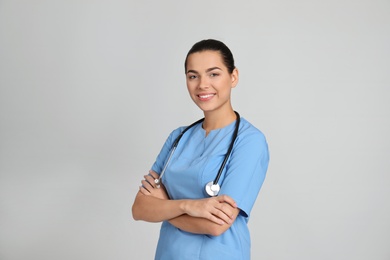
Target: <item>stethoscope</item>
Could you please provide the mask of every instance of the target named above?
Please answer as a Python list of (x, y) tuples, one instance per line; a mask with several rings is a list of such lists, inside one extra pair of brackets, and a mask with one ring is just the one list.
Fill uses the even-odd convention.
[[(224, 159), (214, 180), (215, 181), (211, 181), (205, 185), (205, 189), (206, 193), (210, 196), (217, 196), (220, 190), (220, 186), (218, 183), (224, 168), (230, 155), (235, 141), (237, 137), (239, 128), (240, 120), (240, 114), (235, 111), (236, 117), (236, 121), (235, 128), (231, 142)], [(165, 172), (173, 154), (176, 149), (181, 138), (185, 132), (194, 126), (204, 121), (204, 117), (185, 128), (179, 135), (175, 140), (173, 144), (170, 152), (162, 171), (157, 179), (154, 180), (157, 188), (160, 188), (161, 179)]]

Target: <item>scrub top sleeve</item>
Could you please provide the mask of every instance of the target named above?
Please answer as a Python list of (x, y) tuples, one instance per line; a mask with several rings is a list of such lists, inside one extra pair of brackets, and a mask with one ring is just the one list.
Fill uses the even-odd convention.
[(234, 199), (241, 211), (239, 213), (248, 218), (264, 180), (268, 166), (269, 158), (268, 146), (264, 135), (259, 131), (254, 131), (250, 133), (237, 138), (236, 142), (226, 169), (226, 174), (221, 186), (221, 194), (226, 194)]
[(163, 168), (165, 161), (166, 161), (173, 144), (173, 143), (176, 138), (181, 132), (182, 127), (177, 129), (171, 132), (171, 134), (169, 135), (155, 161), (151, 169), (160, 175), (161, 172)]

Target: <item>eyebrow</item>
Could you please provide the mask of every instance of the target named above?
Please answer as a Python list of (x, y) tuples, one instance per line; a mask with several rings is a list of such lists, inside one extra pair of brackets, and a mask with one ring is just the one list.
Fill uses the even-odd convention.
[[(206, 70), (206, 72), (209, 72), (215, 70), (215, 69), (222, 70), (221, 68), (217, 67), (212, 67)], [(189, 70), (188, 69), (187, 74), (190, 73), (192, 73), (199, 74), (199, 72), (195, 70)]]

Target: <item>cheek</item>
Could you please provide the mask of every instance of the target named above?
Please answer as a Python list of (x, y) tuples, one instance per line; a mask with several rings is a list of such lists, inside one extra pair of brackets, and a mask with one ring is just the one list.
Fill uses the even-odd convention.
[(192, 82), (187, 82), (189, 81), (186, 82), (187, 88), (187, 89), (189, 92), (190, 93), (194, 91), (195, 91), (196, 87), (196, 85)]
[(227, 88), (232, 89), (234, 87), (234, 83), (230, 78), (226, 80), (226, 84)]
[(220, 90), (225, 92), (226, 91), (230, 91), (232, 87), (231, 81), (224, 79), (226, 80), (220, 81), (218, 85)]

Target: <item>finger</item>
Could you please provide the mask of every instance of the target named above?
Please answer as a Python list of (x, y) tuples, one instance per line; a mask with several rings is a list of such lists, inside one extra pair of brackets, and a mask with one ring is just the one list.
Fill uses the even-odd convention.
[(218, 198), (220, 202), (224, 202), (229, 204), (233, 207), (237, 207), (237, 204), (236, 203), (230, 196), (226, 195), (222, 195), (218, 197)]
[(140, 192), (145, 195), (150, 195), (150, 193), (147, 189), (142, 186), (140, 186), (139, 189)]
[(152, 180), (153, 183), (155, 179), (155, 178), (149, 174), (143, 176), (145, 177), (143, 178), (147, 179)]
[(154, 178), (152, 176), (148, 175), (144, 175), (145, 180), (152, 186), (150, 187), (153, 187), (154, 189), (155, 185)]
[(225, 224), (225, 221), (212, 214), (211, 213), (208, 217), (209, 220), (219, 225), (221, 225)]
[(226, 195), (220, 195), (222, 196), (218, 196), (217, 198), (219, 202), (225, 202), (231, 205), (232, 207), (237, 208), (237, 205), (235, 201), (230, 197)]
[(233, 215), (229, 209), (230, 208), (229, 204), (225, 204), (224, 202), (219, 202), (217, 198), (216, 197), (212, 197), (207, 199), (206, 200), (206, 204), (202, 207), (202, 211), (207, 211), (205, 212), (206, 216), (205, 217), (214, 222), (218, 224), (228, 224), (232, 223), (232, 215)]
[(213, 212), (213, 216), (214, 215), (223, 221), (227, 224), (231, 224), (232, 222), (232, 214), (223, 210), (223, 208), (215, 208), (217, 209)]
[(149, 174), (155, 179), (159, 178), (159, 175), (155, 172), (152, 170), (151, 171), (150, 169)]
[(141, 182), (143, 187), (149, 190), (152, 190), (154, 187), (146, 180), (142, 180)]
[(226, 216), (230, 218), (230, 220), (232, 220), (234, 216), (233, 211), (234, 208), (229, 204), (225, 203), (220, 203), (219, 208), (219, 210), (225, 214)]

